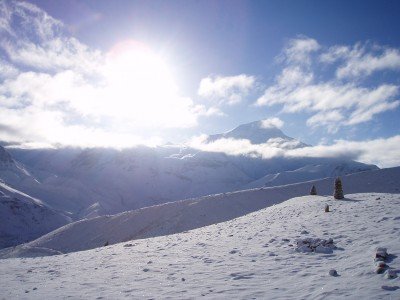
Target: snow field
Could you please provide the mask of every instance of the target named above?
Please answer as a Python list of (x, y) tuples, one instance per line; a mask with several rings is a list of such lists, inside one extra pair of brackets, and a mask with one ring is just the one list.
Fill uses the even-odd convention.
[[(86, 251), (48, 257), (7, 259), (0, 262), (0, 297), (6, 299), (73, 298), (100, 299), (104, 298), (183, 299), (203, 298), (216, 299), (341, 299), (345, 297), (352, 299), (400, 299), (400, 225), (400, 194), (367, 193), (363, 194), (347, 194), (345, 200), (335, 200), (330, 196), (305, 196), (292, 199), (233, 220), (172, 235), (132, 241)], [(296, 239), (311, 238), (332, 239), (337, 248), (330, 253), (304, 253), (296, 251)], [(388, 280), (384, 274), (376, 274), (374, 260), (377, 247), (385, 247), (390, 256), (389, 268), (398, 277)], [(331, 212), (324, 213), (325, 203), (330, 206)], [(332, 276), (328, 273), (333, 269), (337, 271), (338, 276)]]

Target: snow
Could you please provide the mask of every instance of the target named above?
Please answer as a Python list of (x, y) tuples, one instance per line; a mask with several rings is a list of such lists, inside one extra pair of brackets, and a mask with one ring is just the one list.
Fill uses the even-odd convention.
[(266, 128), (262, 126), (262, 121), (256, 121), (249, 123), (240, 125), (237, 127), (227, 132), (220, 134), (216, 134), (208, 136), (206, 142), (213, 142), (220, 139), (245, 139), (249, 140), (253, 144), (262, 144), (267, 142), (268, 140), (283, 143), (287, 142), (287, 143), (292, 145), (292, 148), (298, 148), (307, 146), (307, 145), (293, 138), (287, 136), (278, 128), (274, 126)]
[(12, 188), (4, 183), (0, 182), (0, 248), (14, 246), (39, 237), (71, 221), (70, 218), (48, 207), (41, 201), (17, 190)]
[[(103, 246), (106, 242), (113, 244), (130, 240), (171, 234), (230, 220), (272, 205), (277, 204), (294, 197), (302, 195), (308, 195), (311, 186), (315, 185), (319, 194), (330, 196), (333, 192), (333, 178), (319, 180), (283, 186), (249, 190), (214, 195), (168, 203), (113, 215), (81, 220), (64, 226), (33, 241), (17, 247), (17, 251), (5, 250), (0, 252), (0, 256), (9, 257), (15, 256), (22, 247), (26, 250), (21, 253), (29, 253), (28, 248), (46, 248), (65, 253), (84, 250)], [(373, 192), (383, 192), (400, 193), (400, 184), (396, 178), (400, 178), (400, 167), (346, 175), (342, 178), (344, 193)], [(326, 204), (330, 205), (330, 210), (335, 209), (329, 203), (324, 203), (322, 207), (323, 212)]]
[[(49, 149), (8, 149), (16, 161), (24, 165), (31, 175), (24, 177), (18, 173), (7, 176), (13, 181), (4, 180), (15, 188), (43, 201), (54, 209), (71, 213), (75, 220), (126, 211), (173, 201), (219, 193), (229, 192), (268, 185), (272, 186), (311, 180), (329, 176), (343, 175), (370, 169), (376, 169), (377, 167), (343, 159), (298, 157), (294, 158), (276, 157), (269, 159), (263, 159), (259, 157), (231, 156), (221, 153), (208, 152), (179, 145), (168, 145), (153, 148), (141, 146), (128, 149), (95, 148), (85, 149), (71, 148)], [(289, 143), (295, 147), (304, 147), (303, 143), (287, 136), (279, 128), (262, 128), (260, 121), (241, 125), (227, 133), (210, 136), (211, 140), (222, 138), (248, 139), (254, 143), (270, 141), (279, 148)], [(275, 180), (268, 180), (272, 176)]]
[[(133, 241), (85, 251), (46, 257), (5, 259), (1, 261), (0, 284), (1, 296), (5, 298), (79, 298), (102, 299), (117, 298), (174, 299), (178, 298), (237, 299), (323, 299), (328, 298), (341, 299), (345, 297), (361, 299), (400, 299), (400, 281), (398, 276), (400, 265), (400, 216), (398, 208), (400, 204), (400, 195), (387, 193), (363, 193), (359, 194), (347, 194), (345, 200), (334, 200), (332, 196), (306, 196), (294, 198), (233, 220), (177, 234)], [(295, 241), (306, 236), (312, 238), (332, 239), (338, 248), (331, 253), (302, 253), (295, 250)], [(374, 259), (377, 247), (384, 247), (391, 256), (389, 273), (383, 274), (374, 273)], [(333, 210), (329, 213), (324, 213), (324, 206), (327, 202)], [(331, 270), (337, 270), (337, 276), (330, 276)], [(387, 274), (396, 274), (395, 278), (389, 280)]]

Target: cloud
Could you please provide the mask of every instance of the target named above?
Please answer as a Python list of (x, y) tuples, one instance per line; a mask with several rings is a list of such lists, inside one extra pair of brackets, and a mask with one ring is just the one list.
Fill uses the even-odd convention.
[(261, 157), (266, 159), (271, 158), (278, 156), (282, 156), (284, 154), (284, 150), (278, 147), (274, 147), (267, 143), (263, 144), (252, 144), (249, 140), (245, 139), (241, 139), (225, 138), (219, 139), (210, 143), (207, 142), (207, 138), (206, 134), (201, 136), (195, 137), (189, 142), (190, 147), (204, 151), (213, 152), (221, 152), (226, 154), (235, 156), (240, 155), (244, 155), (252, 157)]
[(264, 128), (274, 128), (274, 127), (278, 128), (282, 128), (284, 124), (284, 122), (280, 119), (276, 117), (272, 117), (274, 118), (269, 118), (261, 121), (261, 127)]
[(400, 70), (400, 51), (397, 49), (385, 46), (373, 45), (375, 46), (363, 45), (359, 43), (351, 47), (349, 46), (333, 46), (321, 55), (320, 60), (325, 63), (331, 64), (336, 62), (340, 63), (336, 71), (336, 76), (341, 79), (357, 78), (371, 75), (375, 72), (387, 70)]
[(321, 145), (310, 147), (306, 147), (292, 150), (288, 152), (288, 156), (297, 157), (307, 156), (308, 157), (351, 157), (362, 162), (367, 163), (375, 164), (381, 167), (392, 167), (399, 166), (400, 162), (400, 134), (389, 138), (382, 138), (364, 141), (353, 141), (341, 140), (335, 141), (335, 143), (331, 145)]
[(300, 142), (296, 141), (287, 141), (272, 139), (263, 144), (252, 144), (248, 139), (220, 139), (210, 143), (207, 142), (207, 136), (203, 135), (192, 139), (189, 145), (194, 148), (204, 151), (215, 152), (222, 152), (229, 155), (242, 155), (252, 157), (260, 157), (264, 159), (269, 159), (277, 157), (296, 158), (304, 157), (335, 158), (353, 159), (366, 163), (375, 164), (381, 167), (393, 167), (400, 165), (400, 134), (389, 138), (385, 138), (363, 141), (356, 141), (338, 140), (330, 145), (323, 145), (300, 147)]
[(339, 110), (330, 110), (332, 111), (324, 112), (320, 112), (314, 115), (307, 120), (307, 125), (311, 127), (317, 127), (322, 126), (327, 127), (329, 132), (336, 132), (340, 126), (341, 122), (342, 122), (344, 117), (343, 116)]
[(285, 61), (288, 63), (309, 64), (311, 61), (310, 55), (314, 52), (318, 51), (321, 47), (318, 42), (314, 39), (306, 37), (300, 37), (295, 39), (291, 39), (286, 46), (283, 52), (283, 56), (278, 57), (278, 59)]
[[(399, 97), (399, 86), (387, 83), (381, 83), (375, 86), (362, 86), (360, 81), (364, 75), (386, 68), (393, 61), (393, 68), (397, 68), (395, 63), (398, 50), (385, 48), (382, 55), (378, 57), (366, 52), (367, 48), (358, 44), (353, 47), (343, 46), (337, 46), (326, 49), (321, 46), (314, 40), (306, 38), (301, 38), (290, 42), (288, 47), (283, 50), (281, 55), (285, 63), (280, 74), (276, 76), (274, 84), (266, 88), (263, 94), (256, 101), (257, 106), (268, 106), (281, 105), (283, 113), (313, 113), (305, 123), (312, 128), (322, 127), (333, 133), (343, 126), (350, 126), (370, 121), (378, 114), (395, 109), (400, 105)], [(327, 75), (322, 76), (318, 72), (323, 70), (325, 64), (341, 61), (334, 73), (340, 77), (350, 75), (358, 78), (346, 81), (339, 80), (336, 76), (322, 80)], [(367, 64), (371, 58), (372, 64)], [(312, 63), (314, 68), (309, 67)]]
[(220, 76), (210, 76), (202, 79), (199, 86), (198, 93), (199, 96), (210, 99), (220, 104), (224, 104), (233, 105), (241, 102), (245, 96), (247, 96), (252, 89), (255, 85), (256, 81), (255, 77), (243, 74), (240, 75), (224, 77)]
[(206, 117), (213, 116), (218, 116), (220, 117), (225, 116), (227, 115), (218, 108), (216, 107), (211, 106), (213, 107), (206, 108), (204, 105), (197, 105), (196, 108), (196, 113), (200, 116), (208, 116)]
[(147, 47), (135, 41), (120, 42), (107, 53), (92, 49), (69, 35), (61, 22), (53, 18), (35, 5), (20, 1), (1, 1), (0, 6), (0, 77), (0, 128), (10, 129), (0, 131), (0, 141), (16, 141), (27, 144), (38, 143), (83, 146), (130, 146), (140, 143), (153, 144), (161, 141), (162, 130), (173, 128), (187, 128), (197, 126), (199, 117), (223, 116), (222, 112), (214, 106), (197, 105), (191, 98), (181, 95), (167, 64), (162, 57)]
[(34, 5), (23, 1), (4, 1), (0, 7), (0, 16), (1, 22), (0, 31), (2, 35), (0, 42), (0, 47), (5, 53), (10, 61), (17, 66), (32, 68), (43, 71), (54, 71), (70, 69), (76, 69), (82, 72), (95, 72), (95, 68), (102, 63), (101, 58), (101, 53), (95, 50), (91, 50), (86, 46), (74, 38), (66, 35), (64, 25), (59, 21), (51, 17), (45, 12)]

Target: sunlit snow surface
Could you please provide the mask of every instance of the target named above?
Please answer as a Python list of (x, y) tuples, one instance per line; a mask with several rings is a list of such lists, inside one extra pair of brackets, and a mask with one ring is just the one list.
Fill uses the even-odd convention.
[[(384, 275), (375, 273), (374, 258), (375, 248), (379, 246), (386, 247), (391, 255), (388, 263), (391, 269), (400, 270), (400, 194), (346, 194), (346, 199), (338, 201), (326, 196), (309, 196), (294, 198), (282, 203), (230, 221), (178, 234), (128, 242), (91, 250), (49, 257), (8, 259), (0, 261), (0, 296), (5, 299), (26, 298), (34, 299), (71, 298), (99, 299), (104, 298), (133, 298), (154, 299), (199, 298), (282, 299), (340, 299), (348, 295), (350, 299), (400, 299), (400, 278), (386, 279)], [(337, 247), (331, 254), (303, 253), (295, 251), (296, 239), (305, 237), (332, 238)], [(337, 270), (339, 276), (335, 277), (328, 274), (331, 269)], [(324, 213), (325, 204), (329, 204), (332, 212)]]

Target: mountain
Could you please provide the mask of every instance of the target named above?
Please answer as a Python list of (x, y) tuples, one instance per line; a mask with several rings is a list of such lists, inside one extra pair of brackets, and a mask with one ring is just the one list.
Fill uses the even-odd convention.
[(10, 153), (6, 149), (0, 145), (0, 179), (10, 184), (14, 184), (22, 182), (37, 182), (37, 180), (26, 170), (22, 164), (14, 160)]
[(71, 219), (61, 213), (55, 211), (48, 207), (41, 201), (12, 188), (8, 186), (3, 182), (0, 182), (0, 218), (1, 222), (0, 231), (0, 248), (14, 246), (29, 241), (45, 234), (71, 221)]
[(270, 139), (278, 142), (286, 142), (292, 148), (297, 148), (307, 146), (307, 145), (293, 138), (286, 136), (279, 128), (271, 126), (265, 127), (262, 121), (257, 121), (241, 125), (225, 133), (211, 135), (207, 137), (206, 142), (210, 143), (220, 139), (245, 139), (249, 140), (253, 144), (260, 144), (267, 143)]
[[(12, 250), (7, 250), (0, 251), (0, 256), (7, 257), (18, 255), (35, 255), (39, 253), (63, 253), (85, 250), (102, 246), (107, 243), (112, 244), (126, 241), (176, 233), (230, 220), (261, 209), (280, 203), (294, 197), (308, 195), (312, 185), (316, 186), (319, 195), (333, 195), (333, 177), (319, 180), (276, 187), (248, 190), (230, 193), (213, 195), (154, 206), (110, 216), (104, 216), (80, 221), (66, 225), (31, 242), (20, 246)], [(367, 192), (380, 193), (385, 192), (400, 193), (400, 182), (395, 178), (400, 178), (400, 167), (387, 169), (363, 172), (342, 177), (345, 194)]]
[[(293, 198), (275, 205), (272, 198), (268, 207), (229, 221), (171, 235), (124, 242), (91, 250), (40, 258), (17, 258), (1, 260), (1, 265), (4, 272), (0, 272), (0, 289), (3, 297), (13, 299), (29, 298), (35, 299), (67, 297), (72, 298), (135, 298), (139, 295), (147, 299), (163, 298), (186, 299), (340, 299), (400, 299), (399, 276), (400, 262), (399, 225), (399, 172), (397, 168), (363, 173), (346, 176), (343, 181), (346, 194), (345, 200), (334, 200), (330, 191), (328, 196), (305, 196)], [(42, 247), (18, 252), (24, 256), (37, 256), (58, 253)], [(383, 254), (386, 247), (385, 267), (379, 271), (374, 260), (378, 249)], [(213, 211), (211, 206), (202, 204), (206, 214), (222, 215), (230, 209), (229, 202), (218, 211)], [(364, 193), (348, 194), (349, 189), (365, 189), (381, 191)], [(98, 223), (107, 230), (112, 230), (113, 221)], [(323, 212), (326, 204), (330, 205), (330, 213)], [(251, 193), (257, 190), (246, 193), (252, 203)], [(364, 176), (363, 180), (349, 179)], [(118, 228), (113, 229), (114, 234), (118, 234)], [(323, 189), (317, 184), (318, 191)]]
[[(252, 186), (262, 186), (268, 182), (275, 183), (270, 177), (279, 174), (285, 174), (306, 167), (311, 169), (305, 170), (298, 176), (279, 176), (288, 180), (278, 180), (275, 184), (284, 184), (319, 178), (319, 176), (343, 175), (363, 170), (376, 169), (376, 166), (366, 165), (349, 160), (340, 160), (328, 158), (320, 158), (300, 157), (296, 158), (276, 157), (269, 159), (262, 159), (261, 157), (240, 155), (234, 156), (223, 153), (201, 151), (187, 146), (167, 145), (153, 148), (142, 146), (120, 150), (108, 148), (89, 148), (27, 149), (7, 148), (14, 158), (13, 160), (30, 172), (28, 179), (6, 182), (15, 188), (43, 201), (54, 209), (70, 213), (75, 220), (107, 214), (113, 214), (121, 212), (183, 199), (233, 191)], [(285, 135), (280, 129), (272, 127), (265, 128), (261, 121), (241, 125), (227, 133), (212, 135), (208, 138), (209, 142), (222, 138), (248, 139), (253, 143), (267, 142), (284, 149), (307, 146), (306, 144)], [(311, 171), (312, 166), (319, 166), (320, 172)], [(336, 174), (331, 170), (337, 170)]]

